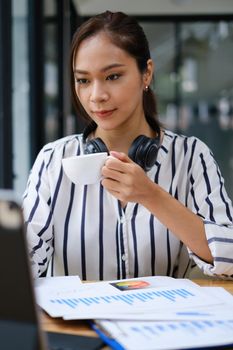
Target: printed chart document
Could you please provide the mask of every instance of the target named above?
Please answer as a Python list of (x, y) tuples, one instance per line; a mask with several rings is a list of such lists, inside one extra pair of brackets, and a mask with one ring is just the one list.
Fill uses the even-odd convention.
[[(156, 320), (173, 320), (177, 321), (182, 320), (228, 320), (233, 318), (233, 298), (231, 294), (227, 292), (224, 288), (218, 287), (201, 287), (202, 291), (210, 295), (217, 297), (218, 301), (222, 301), (218, 304), (210, 304), (203, 306), (190, 307), (183, 309), (166, 310), (161, 312), (157, 311), (156, 314), (153, 310), (145, 312), (133, 313), (115, 314), (111, 314), (111, 318), (108, 314), (100, 314), (94, 319), (98, 319), (125, 320), (141, 320), (145, 321)], [(64, 319), (72, 319), (73, 314), (64, 317)], [(89, 319), (88, 314), (82, 319)]]
[(212, 347), (216, 348), (223, 345), (233, 345), (233, 319), (231, 320), (215, 320), (211, 321), (199, 320), (174, 322), (176, 321), (150, 321), (146, 322), (138, 321), (98, 321), (102, 328), (127, 350), (153, 350), (162, 349), (166, 350), (173, 349), (182, 349)]
[(37, 303), (52, 317), (62, 317), (66, 320), (85, 319), (95, 320), (95, 324), (99, 332), (111, 337), (124, 349), (129, 350), (184, 349), (225, 346), (231, 344), (233, 349), (233, 296), (222, 288), (218, 287), (201, 287), (189, 280), (157, 276), (114, 281), (91, 283), (82, 283), (76, 275), (67, 277), (54, 277), (36, 282)]
[(142, 279), (135, 279), (85, 284), (77, 284), (77, 287), (67, 285), (60, 288), (53, 288), (50, 286), (37, 287), (38, 303), (51, 317), (62, 317), (68, 320), (76, 319), (119, 318), (123, 315), (146, 314), (152, 314), (158, 318), (165, 313), (175, 312), (193, 307), (221, 304), (223, 302), (215, 296), (204, 293), (200, 287), (189, 281), (163, 277), (146, 277)]

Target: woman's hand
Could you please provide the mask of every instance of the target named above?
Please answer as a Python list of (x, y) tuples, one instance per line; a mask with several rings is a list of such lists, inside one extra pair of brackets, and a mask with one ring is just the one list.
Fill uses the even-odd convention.
[(102, 174), (104, 178), (102, 182), (103, 187), (119, 200), (123, 202), (135, 202), (140, 203), (143, 197), (145, 197), (152, 183), (142, 168), (131, 160), (126, 154), (119, 152), (111, 151), (110, 155), (102, 169)]
[(191, 249), (197, 255), (204, 260), (211, 263), (214, 261), (210, 251), (205, 234), (203, 220), (195, 214), (167, 192), (155, 183), (151, 181), (142, 168), (131, 160), (128, 156), (123, 153), (115, 152), (110, 152), (111, 157), (108, 158), (102, 170), (103, 179), (102, 184), (109, 192), (124, 204), (127, 202), (133, 202), (142, 204), (145, 207), (163, 224)]

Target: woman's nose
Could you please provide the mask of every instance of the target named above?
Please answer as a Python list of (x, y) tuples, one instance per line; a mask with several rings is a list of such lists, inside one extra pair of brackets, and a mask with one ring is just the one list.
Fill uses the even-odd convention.
[(95, 84), (94, 82), (92, 86), (90, 98), (91, 102), (99, 102), (104, 101), (108, 99), (108, 93), (103, 84), (96, 82)]

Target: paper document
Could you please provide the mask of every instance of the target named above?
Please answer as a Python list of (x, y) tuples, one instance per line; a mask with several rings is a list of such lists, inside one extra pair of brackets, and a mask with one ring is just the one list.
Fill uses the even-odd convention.
[[(220, 304), (200, 306), (196, 306), (187, 308), (180, 310), (167, 310), (160, 312), (161, 311), (147, 310), (146, 312), (130, 313), (110, 313), (112, 314), (104, 313), (96, 314), (94, 319), (129, 320), (141, 320), (145, 321), (154, 320), (177, 320), (175, 321), (182, 320), (230, 320), (233, 316), (233, 296), (221, 287), (201, 287), (202, 291), (206, 292), (211, 295), (216, 296), (221, 302)], [(80, 315), (80, 319), (90, 319), (89, 313), (84, 315)], [(64, 315), (64, 319), (73, 319), (74, 314)]]
[(200, 320), (176, 322), (172, 321), (150, 321), (146, 322), (136, 321), (99, 321), (98, 323), (118, 342), (127, 350), (161, 350), (201, 348), (213, 346), (214, 347), (231, 344), (233, 345), (233, 318), (230, 320), (200, 321)]
[(60, 276), (56, 277), (45, 277), (39, 278), (34, 280), (34, 284), (37, 303), (40, 305), (40, 297), (41, 297), (47, 294), (49, 295), (52, 294), (58, 294), (60, 293), (69, 295), (69, 293), (73, 293), (83, 286), (82, 282), (78, 276)]
[(233, 296), (220, 287), (201, 287), (189, 280), (158, 276), (129, 279), (125, 280), (90, 283), (82, 283), (77, 276), (45, 278), (37, 280), (35, 284), (37, 302), (51, 317), (62, 317), (67, 320), (80, 319), (93, 319), (101, 329), (97, 332), (107, 332), (106, 337), (110, 334), (114, 343), (119, 343), (121, 348), (128, 350), (184, 349), (225, 346), (233, 343)]
[(221, 304), (223, 302), (215, 296), (204, 293), (200, 287), (189, 281), (169, 278), (155, 277), (141, 278), (126, 280), (81, 284), (74, 285), (68, 281), (59, 288), (54, 288), (46, 285), (37, 287), (37, 302), (47, 313), (53, 317), (62, 317), (66, 319), (83, 319), (88, 318), (93, 319), (101, 317), (110, 318), (116, 314), (149, 314), (153, 312), (158, 318), (160, 314), (170, 313), (171, 311), (176, 312), (191, 308), (204, 306)]

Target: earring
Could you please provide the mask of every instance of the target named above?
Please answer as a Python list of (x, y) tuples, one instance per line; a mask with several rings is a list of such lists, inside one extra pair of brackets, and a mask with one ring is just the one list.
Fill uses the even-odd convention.
[(148, 92), (149, 88), (150, 87), (146, 85), (144, 91), (147, 92)]

